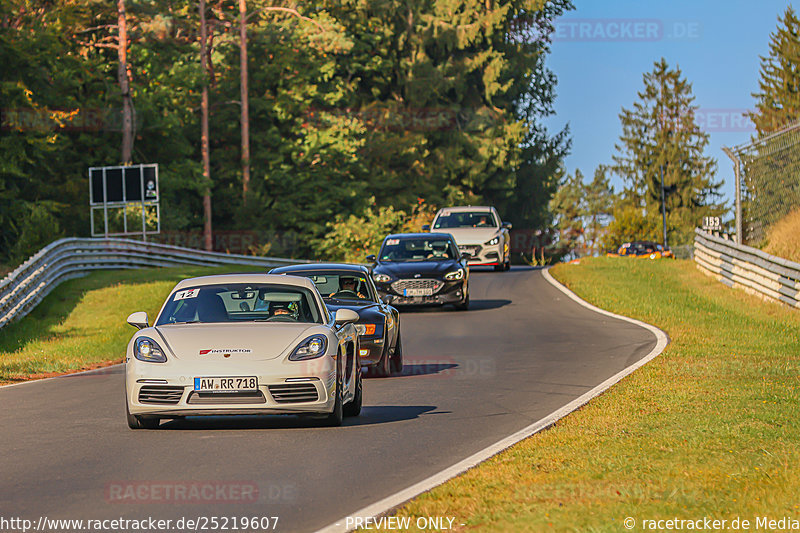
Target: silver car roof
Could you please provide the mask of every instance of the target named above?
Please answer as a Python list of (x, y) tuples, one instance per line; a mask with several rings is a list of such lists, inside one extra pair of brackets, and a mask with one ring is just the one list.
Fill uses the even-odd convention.
[(495, 208), (491, 206), (456, 206), (452, 207), (448, 207), (440, 209), (437, 213), (437, 215), (441, 213), (462, 212), (479, 211), (483, 210), (496, 212)]
[(304, 287), (310, 289), (315, 292), (316, 288), (313, 282), (309, 279), (305, 277), (277, 274), (249, 273), (245, 274), (223, 274), (206, 276), (184, 279), (176, 285), (175, 289), (200, 285), (212, 285), (234, 283), (272, 283), (282, 285), (287, 285)]

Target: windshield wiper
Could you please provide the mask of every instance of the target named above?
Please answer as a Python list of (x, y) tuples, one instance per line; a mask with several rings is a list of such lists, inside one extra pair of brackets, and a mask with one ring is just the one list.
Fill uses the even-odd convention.
[(199, 323), (201, 321), (197, 320), (190, 320), (192, 321), (188, 321), (170, 322), (162, 325), (182, 325), (195, 323)]

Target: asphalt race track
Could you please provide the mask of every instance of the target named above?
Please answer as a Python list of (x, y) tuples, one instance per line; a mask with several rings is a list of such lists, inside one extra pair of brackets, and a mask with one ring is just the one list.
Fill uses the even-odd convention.
[(73, 519), (148, 518), (165, 519), (244, 516), (279, 516), (277, 531), (312, 531), (425, 478), (544, 417), (646, 355), (657, 344), (653, 334), (635, 325), (588, 311), (551, 286), (536, 269), (515, 267), (511, 272), (472, 271), (470, 311), (462, 313), (448, 309), (403, 311), (401, 321), (406, 368), (402, 377), (365, 379), (363, 415), (339, 428), (316, 428), (295, 417), (200, 418), (163, 422), (160, 431), (129, 430), (124, 419), (124, 368), (119, 365), (103, 371), (0, 389), (0, 516), (36, 520), (40, 517)]

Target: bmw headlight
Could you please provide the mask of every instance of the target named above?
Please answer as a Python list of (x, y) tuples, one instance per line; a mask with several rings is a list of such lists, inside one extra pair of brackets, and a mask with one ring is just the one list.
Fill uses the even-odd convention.
[(162, 348), (152, 339), (148, 337), (143, 336), (136, 339), (133, 350), (135, 358), (145, 362), (158, 363), (162, 363), (166, 362), (166, 357)]
[(323, 335), (314, 335), (302, 341), (289, 357), (289, 360), (298, 361), (312, 359), (320, 357), (325, 354), (327, 346), (327, 338)]
[(458, 270), (448, 273), (444, 276), (444, 279), (450, 281), (463, 279), (464, 275), (464, 269), (459, 268)]
[(373, 274), (373, 280), (378, 283), (385, 283), (389, 282), (392, 278), (388, 275), (384, 274)]
[(495, 237), (489, 241), (484, 244), (487, 246), (493, 246), (498, 244), (500, 240), (500, 238), (499, 237)]
[(356, 330), (360, 336), (371, 336), (375, 334), (376, 330), (376, 324), (356, 324), (355, 326)]

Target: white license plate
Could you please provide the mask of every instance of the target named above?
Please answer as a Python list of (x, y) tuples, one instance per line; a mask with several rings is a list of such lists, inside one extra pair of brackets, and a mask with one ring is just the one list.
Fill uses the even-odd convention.
[(250, 376), (244, 377), (237, 376), (233, 377), (194, 377), (194, 391), (201, 392), (233, 392), (258, 391), (258, 381), (256, 377)]
[(429, 296), (433, 295), (433, 289), (429, 288), (422, 288), (420, 289), (405, 289), (403, 295), (407, 297), (424, 296)]

